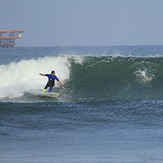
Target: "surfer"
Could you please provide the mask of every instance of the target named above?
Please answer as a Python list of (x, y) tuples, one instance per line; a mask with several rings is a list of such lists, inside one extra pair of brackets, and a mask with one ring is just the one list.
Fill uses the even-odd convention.
[(61, 87), (61, 88), (65, 88), (64, 87), (61, 82), (60, 82), (58, 78), (55, 74), (55, 71), (51, 71), (51, 74), (44, 74), (40, 73), (39, 75), (43, 76), (47, 76), (48, 77), (48, 81), (44, 89), (43, 90), (44, 94), (45, 93), (47, 88), (50, 87), (48, 91), (49, 92), (51, 92), (53, 87), (54, 87), (55, 83), (55, 80), (57, 80), (57, 81)]

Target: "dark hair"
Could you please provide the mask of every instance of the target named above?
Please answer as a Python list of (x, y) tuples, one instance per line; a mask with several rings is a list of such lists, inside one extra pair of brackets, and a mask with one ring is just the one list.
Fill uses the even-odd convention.
[(51, 73), (55, 73), (54, 69), (52, 72), (51, 70)]

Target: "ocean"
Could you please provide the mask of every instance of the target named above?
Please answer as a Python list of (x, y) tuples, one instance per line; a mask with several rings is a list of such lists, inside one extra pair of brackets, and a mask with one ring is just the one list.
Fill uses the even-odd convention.
[[(0, 149), (0, 163), (163, 163), (163, 46), (158, 46), (115, 46), (61, 47), (26, 47), (4, 48), (0, 48)], [(60, 97), (54, 98), (39, 96), (47, 81), (47, 77), (40, 76), (39, 73), (47, 74), (53, 70), (55, 70), (58, 77), (65, 87), (64, 89), (60, 88), (57, 82), (52, 91), (60, 93)]]

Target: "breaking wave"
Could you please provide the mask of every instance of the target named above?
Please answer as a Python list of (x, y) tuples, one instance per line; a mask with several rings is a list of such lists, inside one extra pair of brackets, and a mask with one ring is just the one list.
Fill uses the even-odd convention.
[[(105, 98), (115, 98), (120, 99), (127, 98), (140, 99), (138, 98), (147, 99), (153, 99), (158, 98), (163, 96), (163, 72), (162, 74), (163, 66), (163, 57), (121, 57), (103, 56), (99, 57), (91, 56), (78, 56), (64, 55), (62, 56), (49, 56), (41, 58), (29, 60), (23, 60), (19, 62), (13, 62), (7, 65), (0, 65), (0, 71), (1, 75), (0, 82), (0, 98), (15, 98), (24, 96), (27, 93), (33, 93), (39, 91), (43, 88), (46, 83), (47, 79), (46, 77), (42, 77), (37, 74), (41, 73), (49, 73), (53, 70), (55, 70), (58, 77), (62, 81), (66, 88), (63, 94), (67, 94), (66, 98), (74, 99)], [(57, 83), (55, 87), (58, 87)]]

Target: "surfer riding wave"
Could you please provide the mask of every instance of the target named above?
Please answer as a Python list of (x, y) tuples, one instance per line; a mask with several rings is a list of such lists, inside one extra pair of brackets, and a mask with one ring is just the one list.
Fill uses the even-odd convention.
[(51, 74), (44, 74), (40, 73), (39, 75), (43, 76), (47, 76), (48, 77), (48, 81), (46, 85), (43, 90), (44, 94), (46, 92), (48, 87), (49, 87), (48, 93), (49, 92), (50, 93), (51, 92), (53, 87), (54, 87), (55, 83), (55, 80), (57, 80), (57, 81), (61, 87), (61, 88), (65, 88), (64, 87), (61, 82), (60, 82), (58, 78), (55, 74), (55, 71), (51, 71)]

